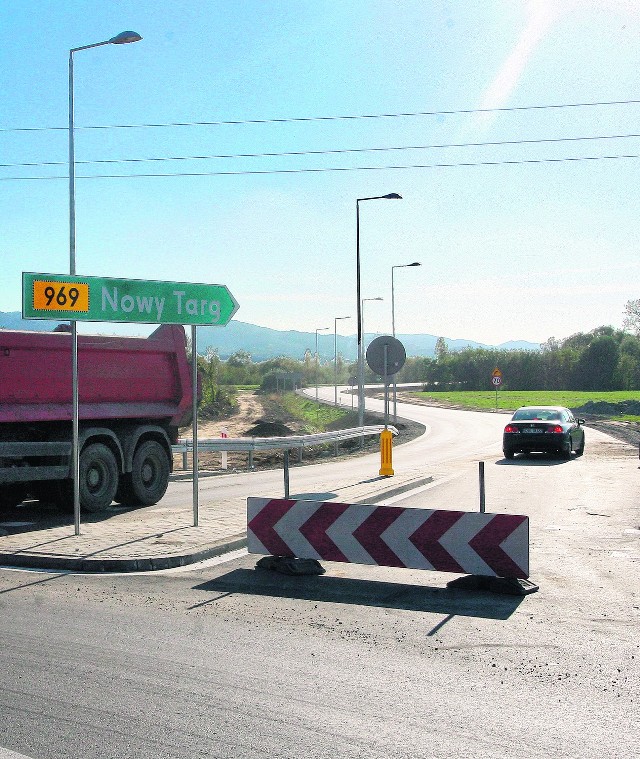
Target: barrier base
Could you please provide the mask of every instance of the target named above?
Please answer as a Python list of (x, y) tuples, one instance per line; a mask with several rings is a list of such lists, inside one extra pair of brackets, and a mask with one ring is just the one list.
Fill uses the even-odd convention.
[(297, 576), (308, 575), (321, 575), (326, 571), (318, 561), (314, 559), (304, 559), (279, 556), (265, 556), (256, 562), (256, 568), (270, 570), (278, 572), (282, 574)]
[(490, 592), (507, 595), (524, 596), (539, 590), (539, 586), (525, 579), (515, 578), (504, 578), (488, 576), (469, 575), (460, 577), (447, 583), (447, 588), (473, 591), (476, 590), (486, 590)]

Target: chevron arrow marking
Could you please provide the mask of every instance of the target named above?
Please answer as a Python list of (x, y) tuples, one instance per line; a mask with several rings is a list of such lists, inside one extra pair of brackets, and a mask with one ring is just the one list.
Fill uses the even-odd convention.
[(493, 519), (470, 540), (469, 544), (476, 552), (492, 569), (492, 574), (501, 577), (512, 577), (526, 579), (528, 575), (528, 551), (526, 558), (526, 567), (524, 563), (524, 557), (519, 557), (521, 562), (517, 562), (504, 549), (504, 542), (526, 523), (526, 543), (528, 547), (528, 517), (513, 515), (495, 515)]
[(301, 526), (300, 531), (310, 544), (314, 546), (318, 554), (316, 558), (330, 561), (349, 562), (349, 560), (327, 533), (329, 529), (334, 523), (351, 506), (347, 504), (334, 502), (325, 502), (320, 504), (321, 508), (317, 509), (305, 523)]
[(442, 510), (432, 510), (371, 505), (284, 499), (249, 498), (247, 502), (247, 531), (249, 552), (292, 557), (471, 574), (526, 579), (529, 571), (529, 520), (526, 516)]
[(375, 508), (353, 533), (354, 538), (363, 546), (377, 565), (396, 567), (406, 567), (404, 563), (384, 540), (382, 535), (398, 518), (403, 511), (402, 509), (393, 509), (384, 506)]
[(465, 571), (451, 554), (441, 543), (440, 539), (464, 516), (466, 512), (450, 511), (429, 511), (424, 523), (409, 538), (410, 542), (427, 558), (436, 570), (451, 572), (464, 573)]
[(248, 505), (247, 543), (249, 552), (294, 557), (295, 555), (274, 529), (274, 526), (296, 501), (281, 499), (254, 499), (248, 498)]

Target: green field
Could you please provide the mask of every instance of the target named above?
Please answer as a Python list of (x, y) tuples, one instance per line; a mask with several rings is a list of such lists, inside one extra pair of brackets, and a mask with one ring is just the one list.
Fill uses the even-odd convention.
[[(423, 399), (443, 403), (461, 406), (472, 409), (491, 409), (496, 408), (508, 411), (527, 405), (558, 405), (573, 409), (580, 408), (590, 401), (617, 404), (623, 401), (640, 401), (640, 391), (587, 392), (579, 391), (498, 391), (496, 404), (496, 391), (484, 391), (418, 392), (410, 394)], [(635, 420), (639, 418), (627, 415), (620, 415), (620, 417)]]

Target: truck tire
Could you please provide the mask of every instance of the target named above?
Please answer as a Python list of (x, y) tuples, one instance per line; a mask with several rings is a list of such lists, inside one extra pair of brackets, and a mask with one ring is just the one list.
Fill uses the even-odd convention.
[(114, 454), (107, 446), (101, 443), (93, 443), (83, 449), (80, 456), (80, 480), (79, 484), (81, 509), (91, 513), (105, 510), (114, 500), (118, 483), (118, 468)]
[(119, 493), (124, 503), (132, 505), (155, 505), (164, 495), (168, 486), (170, 470), (170, 463), (165, 449), (158, 441), (148, 440), (138, 447), (134, 455), (131, 474), (121, 481)]

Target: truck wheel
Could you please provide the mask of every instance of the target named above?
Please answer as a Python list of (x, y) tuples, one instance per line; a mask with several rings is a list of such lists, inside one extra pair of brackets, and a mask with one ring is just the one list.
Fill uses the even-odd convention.
[(148, 440), (139, 446), (134, 455), (131, 475), (124, 489), (136, 505), (152, 505), (158, 502), (164, 495), (168, 486), (170, 470), (170, 463), (166, 452), (161, 444), (153, 440)]
[(105, 445), (101, 443), (95, 443), (88, 445), (80, 454), (80, 507), (88, 512), (98, 512), (107, 508), (114, 499), (118, 483), (118, 469), (115, 457), (111, 450)]

